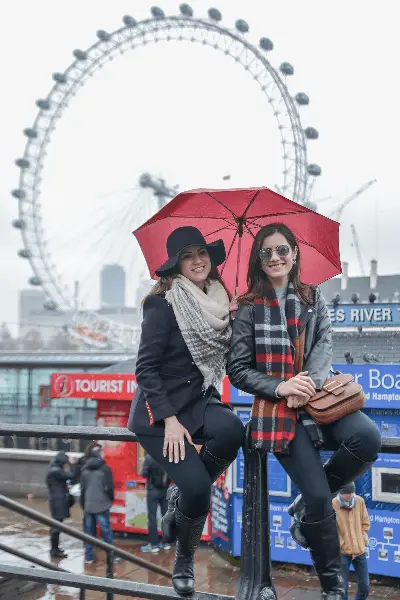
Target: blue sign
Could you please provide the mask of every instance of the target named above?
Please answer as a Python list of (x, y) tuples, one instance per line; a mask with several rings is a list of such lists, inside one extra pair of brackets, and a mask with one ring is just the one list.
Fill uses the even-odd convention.
[[(365, 408), (381, 408), (400, 409), (400, 365), (377, 363), (379, 364), (337, 364), (333, 367), (341, 372), (353, 374), (356, 382), (362, 385), (366, 398)], [(252, 405), (254, 398), (250, 395), (240, 391), (231, 385), (230, 388), (230, 402), (234, 405)]]
[(226, 552), (232, 552), (232, 547), (231, 524), (232, 519), (231, 512), (231, 496), (227, 494), (223, 490), (215, 485), (212, 487), (211, 508), (211, 538), (214, 543)]
[(355, 381), (362, 385), (366, 398), (365, 408), (387, 408), (396, 409), (400, 408), (400, 365), (384, 364), (343, 364), (333, 366), (337, 370), (354, 375)]
[(338, 327), (375, 327), (400, 326), (400, 304), (340, 304), (337, 306), (328, 305), (328, 310), (332, 325)]
[[(400, 514), (388, 511), (374, 510), (369, 510), (370, 523), (369, 542), (367, 549), (368, 567), (371, 574), (399, 577), (400, 568)], [(271, 557), (273, 561), (309, 565), (311, 564), (309, 552), (296, 544), (291, 537), (290, 532), (291, 518), (288, 513), (288, 505), (270, 503), (270, 512)], [(240, 556), (241, 550), (242, 496), (235, 495), (233, 499), (232, 546), (233, 556)]]

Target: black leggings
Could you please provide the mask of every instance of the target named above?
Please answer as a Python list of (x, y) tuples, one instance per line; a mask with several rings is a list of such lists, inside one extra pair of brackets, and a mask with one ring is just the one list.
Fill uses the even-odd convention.
[[(196, 448), (188, 444), (186, 440), (185, 459), (176, 464), (169, 462), (168, 458), (163, 457), (163, 451), (164, 437), (148, 436), (137, 435), (139, 442), (145, 449), (165, 470), (171, 479), (177, 486), (181, 492), (178, 503), (179, 509), (184, 515), (190, 518), (194, 518), (204, 515), (208, 510), (210, 505), (212, 480), (197, 452)], [(191, 437), (207, 441), (207, 448), (213, 455), (230, 463), (234, 461), (244, 440), (244, 427), (240, 419), (226, 406), (215, 404), (209, 404), (205, 410), (203, 427)]]
[[(303, 425), (297, 422), (295, 437), (290, 446), (290, 456), (275, 455), (291, 479), (299, 489), (303, 496), (305, 503), (305, 522), (315, 522), (323, 520), (332, 513), (332, 496), (318, 451), (314, 448)], [(334, 423), (322, 427), (325, 443), (324, 448), (328, 450), (337, 450), (342, 443), (356, 456), (363, 462), (372, 462), (381, 448), (381, 438), (378, 428), (366, 415), (358, 411)]]

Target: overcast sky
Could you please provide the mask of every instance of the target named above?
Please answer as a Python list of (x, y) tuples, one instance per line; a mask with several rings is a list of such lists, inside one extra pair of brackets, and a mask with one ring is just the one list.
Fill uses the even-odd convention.
[[(91, 306), (98, 300), (98, 274), (102, 263), (120, 261), (128, 271), (128, 303), (132, 305), (137, 282), (145, 272), (130, 231), (147, 218), (154, 207), (147, 196), (125, 191), (136, 187), (139, 175), (145, 171), (165, 177), (168, 183), (182, 188), (226, 186), (221, 177), (230, 173), (232, 186), (280, 185), (282, 165), (278, 131), (268, 102), (251, 76), (229, 58), (206, 47), (178, 42), (167, 44), (151, 44), (116, 59), (90, 80), (71, 102), (52, 137), (45, 163), (41, 200), (43, 223), (54, 263), (70, 290), (75, 278), (81, 281), (83, 299)], [(400, 270), (396, 241), (400, 219), (398, 180), (398, 140), (400, 132), (396, 65), (398, 33), (394, 2), (299, 0), (220, 0), (214, 4), (223, 12), (223, 25), (232, 26), (238, 17), (247, 20), (250, 26), (249, 40), (257, 43), (261, 36), (271, 37), (275, 47), (269, 58), (274, 67), (287, 60), (295, 66), (295, 75), (287, 83), (292, 94), (302, 91), (310, 95), (311, 105), (300, 112), (303, 125), (317, 127), (321, 138), (309, 145), (309, 160), (321, 165), (323, 174), (316, 185), (314, 199), (333, 196), (320, 207), (328, 211), (373, 177), (379, 181), (344, 211), (342, 222), (342, 259), (350, 261), (350, 274), (359, 274), (357, 258), (351, 243), (350, 223), (356, 225), (366, 269), (371, 258), (378, 258), (381, 274)], [(32, 124), (36, 115), (35, 100), (49, 94), (53, 71), (64, 71), (72, 60), (73, 48), (86, 49), (96, 41), (96, 29), (116, 30), (124, 13), (139, 19), (147, 18), (151, 4), (144, 0), (70, 0), (62, 3), (51, 0), (16, 0), (0, 3), (1, 110), (0, 114), (1, 282), (1, 321), (17, 321), (17, 295), (32, 273), (28, 264), (16, 256), (22, 245), (20, 235), (10, 224), (17, 215), (17, 201), (10, 196), (10, 190), (18, 185), (18, 171), (13, 161), (23, 153), (25, 140), (21, 131)], [(191, 3), (197, 16), (205, 18), (210, 2), (195, 0)], [(179, 3), (163, 0), (161, 5), (167, 14), (177, 14)]]

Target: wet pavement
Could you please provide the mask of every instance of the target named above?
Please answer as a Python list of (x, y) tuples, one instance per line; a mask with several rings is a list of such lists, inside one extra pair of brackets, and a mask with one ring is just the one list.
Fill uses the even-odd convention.
[[(15, 514), (8, 510), (0, 507), (0, 542), (15, 547), (45, 561), (49, 561), (48, 530), (44, 526)], [(198, 590), (235, 596), (239, 570), (210, 547), (204, 545), (197, 551), (195, 568), (196, 576), (196, 586)], [(278, 598), (287, 600), (320, 599), (317, 580), (303, 569), (292, 565), (273, 570), (273, 579)], [(68, 554), (68, 558), (58, 561), (59, 566), (74, 573), (102, 576), (106, 576), (105, 553), (98, 549), (96, 563), (92, 565), (84, 565), (83, 543), (61, 533), (61, 546)], [(170, 585), (169, 579), (126, 561), (115, 564), (115, 578), (159, 585)], [(163, 551), (158, 554), (144, 554), (139, 551), (143, 541), (135, 538), (116, 538), (116, 545), (149, 561), (172, 570), (174, 550)], [(24, 600), (71, 600), (80, 598), (78, 590), (61, 586), (50, 586), (24, 594)], [(400, 588), (372, 586), (370, 597), (380, 600), (400, 600)], [(31, 566), (27, 562), (0, 551), (0, 562), (22, 566)], [(66, 522), (79, 530), (82, 522), (82, 513), (79, 507), (73, 507), (71, 519)], [(19, 500), (35, 510), (48, 514), (47, 503), (43, 501)], [(86, 591), (86, 600), (103, 600), (106, 594), (98, 592)], [(349, 598), (354, 596), (354, 583), (349, 592)], [(122, 600), (123, 596), (115, 595), (115, 600)]]

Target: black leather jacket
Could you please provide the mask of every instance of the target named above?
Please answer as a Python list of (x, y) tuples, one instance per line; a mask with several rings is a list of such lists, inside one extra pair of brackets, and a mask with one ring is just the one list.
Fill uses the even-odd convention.
[[(276, 389), (282, 380), (276, 377), (266, 375), (256, 370), (254, 308), (254, 304), (241, 304), (234, 320), (230, 354), (228, 360), (227, 373), (232, 384), (239, 389), (250, 394), (261, 397), (274, 397)], [(317, 390), (321, 388), (329, 374), (333, 356), (331, 334), (331, 322), (325, 301), (321, 292), (317, 287), (315, 305), (303, 305), (301, 319), (306, 329), (303, 370), (308, 371), (316, 386)]]

